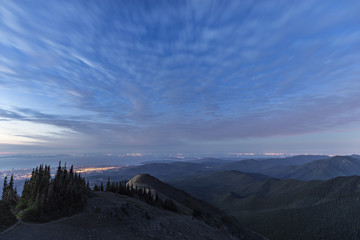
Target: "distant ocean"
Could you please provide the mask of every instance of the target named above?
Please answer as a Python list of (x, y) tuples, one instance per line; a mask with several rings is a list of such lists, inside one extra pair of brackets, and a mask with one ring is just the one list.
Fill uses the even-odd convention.
[[(215, 158), (225, 160), (238, 160), (252, 158), (262, 159), (262, 158), (270, 157), (264, 154), (253, 155), (253, 154), (249, 156), (245, 154), (236, 155), (232, 154), (215, 154), (211, 153), (201, 154), (153, 154), (131, 153), (126, 154), (61, 154), (53, 155), (37, 154), (27, 155), (23, 154), (11, 155), (0, 155), (0, 171), (8, 170), (31, 169), (41, 164), (46, 164), (51, 166), (52, 168), (57, 167), (60, 161), (68, 166), (74, 165), (74, 167), (97, 166), (119, 166), (139, 164), (146, 162), (163, 162), (161, 163), (179, 161), (196, 161), (200, 159)], [(275, 156), (271, 155), (271, 157), (285, 157), (285, 155), (277, 155)]]
[(63, 166), (66, 163), (69, 168), (72, 164), (76, 167), (91, 166), (121, 166), (127, 164), (137, 164), (145, 160), (139, 156), (138, 158), (130, 157), (116, 156), (99, 154), (97, 155), (14, 155), (0, 156), (0, 171), (9, 170), (24, 169), (33, 168), (41, 164), (45, 164), (49, 165), (53, 168), (58, 166), (60, 160)]

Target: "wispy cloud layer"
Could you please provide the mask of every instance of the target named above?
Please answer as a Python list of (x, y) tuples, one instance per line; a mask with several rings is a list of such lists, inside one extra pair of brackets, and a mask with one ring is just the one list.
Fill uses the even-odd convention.
[[(33, 140), (44, 147), (57, 146), (66, 148), (73, 144), (85, 150), (94, 148), (121, 149), (129, 147), (161, 149), (165, 148), (186, 149), (186, 143), (224, 140), (235, 140), (254, 137), (288, 136), (334, 130), (351, 124), (359, 125), (360, 53), (360, 4), (356, 1), (301, 1), (297, 2), (281, 1), (271, 2), (245, 1), (120, 1), (73, 1), (51, 2), (5, 1), (0, 6), (0, 121), (16, 121), (57, 127), (55, 132), (42, 132), (41, 141)], [(33, 133), (27, 135), (19, 128), (18, 132), (7, 135), (34, 138)]]

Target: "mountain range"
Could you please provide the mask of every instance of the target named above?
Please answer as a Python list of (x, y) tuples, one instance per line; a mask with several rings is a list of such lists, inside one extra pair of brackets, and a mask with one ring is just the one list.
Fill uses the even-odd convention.
[[(160, 163), (153, 163), (123, 168), (116, 172), (108, 172), (113, 179), (120, 177), (129, 179), (138, 174), (146, 173), (156, 177), (165, 182), (169, 182), (186, 178), (200, 176), (220, 171), (233, 170), (245, 172), (259, 173), (271, 177), (283, 179), (312, 180), (325, 180), (340, 176), (360, 175), (360, 158), (358, 155), (346, 156), (337, 156), (331, 157), (323, 155), (302, 155), (286, 158), (275, 158), (260, 160), (251, 159), (238, 161), (226, 161), (218, 159), (203, 159), (196, 162), (182, 162)], [(92, 177), (97, 178), (96, 175)]]
[[(264, 239), (258, 233), (271, 239), (360, 239), (360, 232), (357, 227), (360, 223), (360, 155), (346, 156), (303, 155), (285, 158), (251, 159), (237, 161), (227, 161), (212, 158), (195, 160), (195, 162), (148, 163), (138, 166), (131, 166), (86, 176), (90, 182), (98, 182), (108, 176), (114, 181), (128, 179), (127, 186), (150, 191), (160, 199), (172, 201), (177, 206), (178, 212), (166, 211), (146, 204), (122, 195), (120, 204), (119, 196), (108, 193), (99, 192), (95, 198), (90, 200), (84, 213), (87, 217), (94, 216), (98, 218), (109, 219), (110, 228), (118, 235), (123, 234), (131, 239), (156, 238), (166, 239), (167, 235), (175, 237), (175, 232), (180, 231), (179, 239), (189, 238), (194, 228), (198, 228), (196, 239)], [(144, 230), (143, 235), (127, 235), (122, 228), (117, 229), (113, 217), (121, 214), (120, 220), (140, 224), (128, 227), (141, 232), (141, 224), (148, 225), (148, 218), (153, 219), (156, 224)], [(47, 223), (43, 226), (56, 232), (57, 227), (78, 223), (83, 218), (76, 215), (63, 222)], [(20, 222), (19, 227), (23, 232), (32, 231), (29, 225)], [(131, 209), (129, 215), (120, 212), (124, 204)], [(159, 224), (169, 230), (165, 233), (160, 231)], [(181, 225), (190, 231), (178, 230)], [(89, 221), (90, 226), (96, 226), (95, 222)], [(78, 232), (79, 236), (85, 237), (84, 232)], [(153, 231), (154, 235), (146, 235), (148, 231)], [(147, 211), (133, 210), (139, 207)], [(20, 235), (8, 235), (18, 239)], [(145, 219), (134, 217), (146, 215)], [(112, 210), (107, 210), (111, 206), (117, 206)], [(101, 239), (97, 234), (94, 238)], [(204, 231), (208, 233), (199, 234)], [(6, 227), (4, 223), (1, 227)]]

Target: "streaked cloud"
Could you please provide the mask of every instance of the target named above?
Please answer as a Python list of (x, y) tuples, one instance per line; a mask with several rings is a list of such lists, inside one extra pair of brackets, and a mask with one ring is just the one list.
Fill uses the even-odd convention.
[[(145, 1), (65, 1), (60, 3), (43, 1), (32, 2), (20, 1), (5, 1), (0, 7), (0, 123), (9, 124), (15, 122), (33, 126), (43, 126), (40, 134), (21, 127), (11, 132), (2, 131), (2, 143), (14, 144), (28, 142), (48, 148), (54, 147), (67, 149), (70, 145), (85, 150), (99, 149), (116, 150), (130, 148), (135, 151), (144, 149), (186, 151), (190, 144), (224, 140), (231, 141), (253, 138), (284, 137), (333, 131), (359, 124), (360, 110), (359, 100), (360, 33), (359, 20), (360, 4), (355, 1), (306, 1), (298, 2), (278, 1), (274, 2), (230, 1), (162, 1), (151, 2)], [(8, 125), (3, 125), (4, 129), (11, 129)]]

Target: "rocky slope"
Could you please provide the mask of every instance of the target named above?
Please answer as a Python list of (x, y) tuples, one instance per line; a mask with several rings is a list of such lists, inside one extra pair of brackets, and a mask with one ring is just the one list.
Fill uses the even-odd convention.
[[(189, 205), (199, 207), (207, 217), (215, 218), (227, 216), (219, 210), (199, 200), (194, 199), (189, 195), (184, 192), (171, 187), (148, 175), (143, 176), (141, 175), (131, 180), (130, 184), (135, 185), (141, 183), (147, 186), (154, 186), (153, 190), (162, 191), (161, 196), (165, 198), (172, 198), (179, 197), (179, 202), (175, 202), (183, 207), (177, 212), (168, 211), (156, 206), (150, 205), (135, 198), (108, 192), (97, 192), (95, 197), (89, 198), (86, 208), (79, 214), (69, 217), (46, 223), (39, 224), (19, 222), (11, 231), (0, 234), (0, 240), (28, 240), (30, 236), (32, 239), (42, 240), (49, 239), (55, 240), (90, 239), (94, 240), (109, 239), (225, 239), (264, 239), (264, 238), (240, 226), (229, 218), (225, 218), (221, 220), (209, 222), (204, 221), (201, 217), (197, 218), (192, 216)], [(223, 220), (230, 221), (229, 223), (223, 222)], [(190, 205), (186, 202), (189, 201)]]
[(230, 217), (222, 211), (203, 201), (197, 199), (185, 192), (160, 181), (156, 178), (148, 174), (140, 174), (131, 179), (127, 184), (135, 187), (149, 189), (152, 191), (154, 195), (157, 193), (161, 199), (166, 200), (165, 199), (169, 198), (176, 203), (181, 214), (190, 215), (194, 215), (195, 210), (198, 219), (210, 226), (216, 228), (227, 236), (227, 238), (242, 239), (260, 239), (263, 238), (245, 228), (239, 225), (236, 219), (232, 217)]

